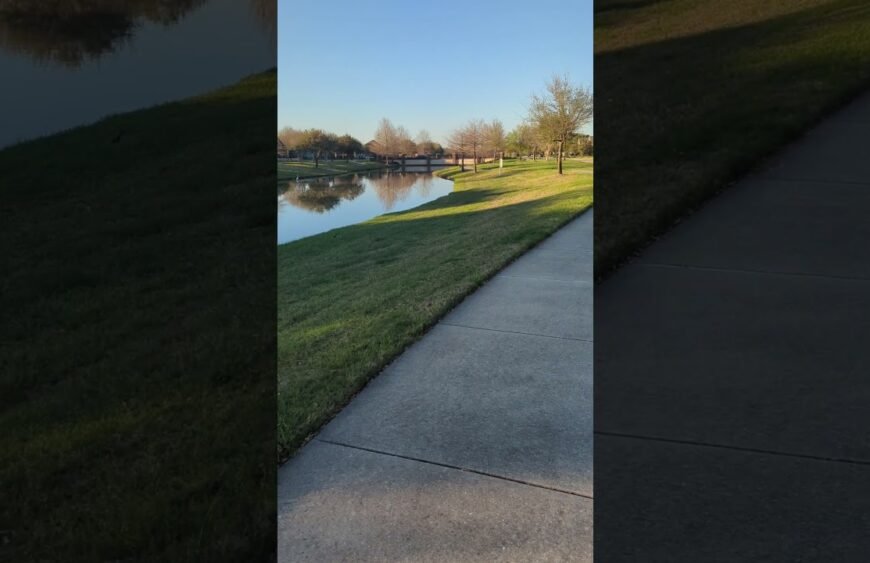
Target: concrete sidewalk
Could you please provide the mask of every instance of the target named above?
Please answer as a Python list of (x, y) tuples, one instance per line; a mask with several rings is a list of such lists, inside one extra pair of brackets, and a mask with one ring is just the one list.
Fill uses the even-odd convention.
[(870, 96), (864, 96), (776, 156), (766, 168), (720, 195), (596, 289), (595, 438), (597, 486), (596, 558), (609, 563), (624, 561), (867, 561), (870, 550), (870, 141)]
[(592, 561), (592, 214), (590, 210), (512, 264), (468, 298), (380, 374), (311, 442), (279, 470), (278, 527), (279, 561), (412, 561), (417, 562)]

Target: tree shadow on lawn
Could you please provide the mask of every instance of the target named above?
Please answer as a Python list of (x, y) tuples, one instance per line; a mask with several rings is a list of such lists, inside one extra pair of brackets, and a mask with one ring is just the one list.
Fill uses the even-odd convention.
[[(274, 543), (274, 516), (266, 499), (274, 499), (274, 202), (271, 189), (275, 170), (269, 131), (274, 128), (274, 74), (254, 77), (245, 87), (119, 116), (0, 151), (3, 205), (0, 209), (0, 268), (5, 273), (0, 303), (6, 319), (0, 337), (0, 424), (5, 430), (0, 447), (0, 550), (10, 550), (14, 560), (39, 560), (63, 555), (70, 560), (119, 560), (132, 557), (160, 560), (204, 559), (233, 561), (267, 558)], [(120, 143), (110, 142), (120, 130), (126, 131)], [(227, 166), (212, 165), (216, 154)]]
[[(377, 220), (336, 230), (280, 247), (278, 271), (279, 396), (279, 461), (284, 461), (408, 346), (417, 340), (466, 297), (508, 265), (588, 209), (565, 204), (577, 194), (558, 193), (541, 199), (503, 205), (497, 208), (467, 210), (444, 215), (420, 217), (425, 208), (387, 215)], [(330, 374), (341, 374), (340, 380), (329, 382)], [(323, 296), (334, 292), (338, 296), (324, 301)], [(384, 291), (377, 291), (378, 284), (385, 284)], [(312, 413), (311, 405), (320, 406)]]
[[(843, 0), (760, 22), (596, 54), (597, 86), (611, 93), (597, 101), (596, 118), (608, 124), (596, 137), (598, 190), (596, 215), (603, 218), (595, 228), (596, 272), (609, 271), (622, 260), (669, 227), (679, 217), (757, 166), (759, 162), (835, 109), (846, 103), (870, 84), (870, 49), (854, 49), (856, 26), (870, 27), (870, 5), (852, 0)], [(804, 54), (807, 48), (813, 48), (813, 56)]]
[(513, 190), (501, 188), (493, 188), (489, 189), (481, 188), (477, 188), (472, 190), (466, 190), (454, 191), (447, 195), (422, 205), (414, 209), (386, 214), (385, 215), (395, 216), (411, 212), (416, 212), (434, 209), (447, 209), (464, 206), (470, 206), (486, 202), (495, 200)]
[[(528, 173), (530, 171), (534, 171), (539, 172), (539, 176), (535, 178), (537, 180), (545, 178), (544, 173), (551, 171), (553, 179), (563, 179), (567, 176), (575, 176), (584, 177), (588, 172), (591, 173), (594, 169), (593, 163), (586, 163), (584, 162), (579, 165), (572, 164), (565, 167), (565, 174), (559, 176), (557, 170), (557, 163), (554, 159), (551, 163), (551, 167), (543, 168), (537, 164), (529, 166), (517, 165), (505, 167), (500, 173), (497, 168), (485, 168), (479, 171), (478, 174), (486, 174), (488, 178), (496, 181), (507, 178)], [(469, 170), (463, 172), (458, 172), (441, 176), (439, 177), (450, 180), (455, 180), (456, 174), (470, 174), (467, 176), (463, 176), (462, 179), (470, 181), (482, 181)], [(513, 190), (518, 190), (522, 188), (507, 188)], [(537, 163), (543, 162), (538, 159)]]

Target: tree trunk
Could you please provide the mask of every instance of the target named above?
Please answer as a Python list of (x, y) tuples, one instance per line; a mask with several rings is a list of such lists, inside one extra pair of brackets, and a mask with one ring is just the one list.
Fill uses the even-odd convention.
[(319, 159), (320, 155), (319, 151), (316, 151), (314, 152), (315, 168), (318, 168), (319, 164)]
[(562, 140), (559, 141), (558, 154), (558, 174), (562, 175), (563, 173), (563, 168), (562, 164), (563, 160), (563, 144)]
[(476, 146), (474, 146), (473, 149), (473, 165), (474, 173), (476, 174), (478, 170), (477, 167), (478, 162), (477, 161), (477, 153)]

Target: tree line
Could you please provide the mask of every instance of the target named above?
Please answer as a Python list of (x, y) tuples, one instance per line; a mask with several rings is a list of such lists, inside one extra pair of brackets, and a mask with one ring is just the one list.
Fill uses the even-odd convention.
[(319, 167), (319, 161), (324, 155), (328, 155), (335, 159), (348, 159), (360, 153), (366, 152), (364, 145), (357, 139), (347, 134), (341, 136), (315, 128), (303, 130), (298, 130), (291, 127), (284, 127), (278, 133), (278, 138), (289, 151), (309, 151), (314, 155), (315, 167)]
[(318, 129), (297, 130), (287, 126), (280, 131), (278, 137), (289, 150), (309, 151), (313, 154), (316, 168), (322, 156), (327, 154), (336, 159), (349, 158), (359, 153), (373, 152), (386, 160), (407, 155), (438, 155), (448, 151), (462, 156), (461, 167), (465, 169), (464, 158), (471, 155), (475, 173), (480, 156), (526, 156), (535, 159), (539, 156), (548, 157), (556, 152), (558, 173), (562, 175), (564, 155), (591, 155), (593, 150), (592, 138), (579, 132), (593, 117), (593, 98), (589, 89), (572, 85), (566, 77), (554, 76), (547, 85), (545, 94), (532, 96), (525, 121), (507, 134), (498, 118), (487, 122), (481, 119), (473, 119), (450, 133), (446, 148), (433, 141), (427, 130), (421, 130), (414, 140), (403, 126), (396, 126), (388, 118), (382, 118), (375, 132), (373, 142), (365, 146), (357, 139), (347, 134), (340, 136)]
[[(533, 95), (525, 121), (506, 135), (500, 120), (488, 122), (475, 118), (451, 133), (448, 142), (449, 149), (462, 155), (472, 154), (475, 173), (479, 156), (491, 153), (493, 157), (507, 153), (514, 156), (527, 155), (535, 160), (539, 154), (548, 157), (555, 150), (557, 154), (557, 166), (559, 175), (563, 173), (563, 159), (565, 155), (591, 155), (593, 150), (592, 137), (578, 133), (581, 128), (591, 120), (593, 113), (593, 100), (590, 90), (571, 84), (566, 77), (554, 76), (547, 85), (547, 93), (543, 95)], [(464, 159), (461, 164), (464, 171)]]
[(433, 141), (428, 131), (423, 129), (417, 135), (414, 140), (403, 126), (395, 126), (388, 118), (382, 118), (374, 134), (373, 142), (369, 148), (376, 154), (383, 157), (388, 161), (390, 157), (396, 157), (406, 155), (437, 155), (443, 153), (443, 148), (440, 144)]
[(433, 142), (427, 130), (421, 130), (413, 140), (403, 126), (395, 126), (385, 117), (380, 123), (370, 146), (363, 145), (358, 139), (346, 134), (340, 136), (317, 128), (298, 130), (291, 127), (284, 127), (278, 133), (278, 138), (288, 150), (297, 152), (308, 151), (313, 155), (316, 168), (323, 156), (330, 156), (334, 159), (348, 159), (360, 154), (374, 153), (386, 159), (408, 155), (440, 155), (444, 149), (438, 142)]

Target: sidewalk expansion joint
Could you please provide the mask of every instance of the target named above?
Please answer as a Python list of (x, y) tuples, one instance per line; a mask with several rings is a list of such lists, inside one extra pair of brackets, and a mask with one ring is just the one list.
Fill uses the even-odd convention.
[(795, 183), (835, 184), (840, 185), (863, 187), (870, 187), (870, 182), (864, 181), (832, 180), (834, 179), (808, 179), (800, 178), (780, 177), (772, 176), (763, 176), (752, 179), (755, 181), (768, 182)]
[(593, 343), (594, 340), (571, 337), (566, 337), (523, 332), (496, 329), (463, 325), (441, 321), (439, 324), (443, 325), (469, 329), (511, 334), (541, 337), (554, 339), (584, 342)]
[(532, 487), (583, 498), (593, 501), (593, 496), (549, 486), (529, 482), (482, 471), (444, 463), (432, 461), (405, 455), (348, 444), (320, 438), (314, 439), (319, 442), (347, 448), (354, 449), (387, 456), (426, 464), (470, 473)]
[(694, 270), (716, 272), (728, 272), (776, 276), (795, 277), (803, 277), (835, 280), (861, 282), (866, 282), (870, 281), (870, 277), (862, 276), (848, 276), (828, 274), (820, 274), (804, 272), (771, 271), (739, 268), (732, 268), (690, 265), (691, 264), (679, 264), (656, 262), (647, 262), (640, 260), (636, 263), (645, 266), (678, 269)]
[(748, 453), (752, 453), (808, 460), (864, 466), (870, 467), (870, 461), (795, 453), (739, 446), (710, 443), (690, 440), (676, 439), (614, 432), (594, 431), (595, 435), (610, 437), (633, 439), (709, 448), (720, 449)]

